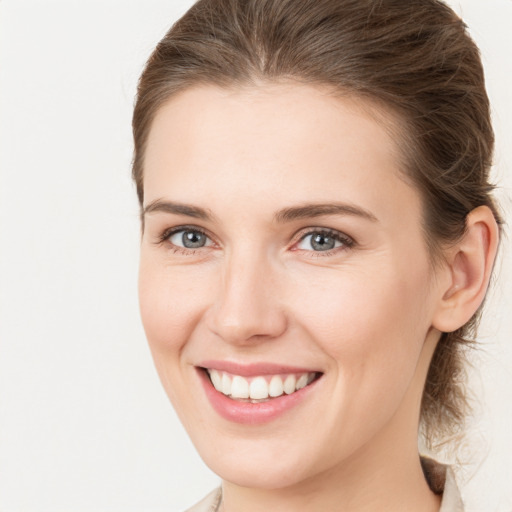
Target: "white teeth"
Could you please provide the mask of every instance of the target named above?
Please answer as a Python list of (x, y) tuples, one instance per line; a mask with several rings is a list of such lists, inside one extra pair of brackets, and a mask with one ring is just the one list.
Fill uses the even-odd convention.
[(271, 378), (269, 386), (269, 395), (272, 397), (277, 397), (282, 395), (283, 393), (283, 382), (281, 378), (281, 377), (276, 375)]
[(246, 379), (240, 376), (234, 376), (232, 380), (231, 389), (231, 396), (234, 398), (249, 398), (249, 385)]
[(285, 377), (283, 383), (283, 377), (279, 375), (273, 375), (268, 382), (268, 377), (260, 376), (248, 379), (244, 377), (236, 375), (232, 375), (213, 369), (207, 369), (211, 382), (216, 390), (234, 399), (264, 400), (281, 396), (285, 393), (289, 395), (305, 387), (315, 379), (316, 372), (303, 373), (297, 376), (294, 374), (290, 374)]
[(222, 392), (222, 378), (217, 370), (210, 370), (209, 374), (212, 382), (216, 390)]
[(304, 388), (308, 383), (308, 374), (302, 374), (299, 378), (296, 383), (296, 390), (298, 390)]
[(268, 398), (269, 394), (269, 387), (264, 377), (257, 377), (250, 383), (250, 399), (264, 399)]
[(285, 380), (283, 385), (284, 393), (289, 394), (293, 393), (296, 389), (296, 380), (295, 375), (288, 375)]
[(222, 383), (221, 381), (222, 389), (222, 393), (226, 395), (230, 395), (231, 393), (231, 381), (230, 377), (226, 374), (224, 373), (222, 376)]

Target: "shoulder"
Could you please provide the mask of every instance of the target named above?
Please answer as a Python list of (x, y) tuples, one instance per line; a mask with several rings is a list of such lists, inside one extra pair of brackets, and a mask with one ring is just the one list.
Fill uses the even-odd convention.
[(216, 512), (220, 503), (221, 497), (221, 488), (217, 488), (211, 492), (204, 498), (194, 506), (186, 510), (185, 512)]

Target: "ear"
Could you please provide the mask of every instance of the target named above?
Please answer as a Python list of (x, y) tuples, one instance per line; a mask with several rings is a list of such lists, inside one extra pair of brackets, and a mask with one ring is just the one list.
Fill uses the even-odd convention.
[(465, 234), (461, 240), (447, 250), (446, 279), (441, 280), (440, 300), (433, 319), (433, 327), (442, 332), (451, 332), (461, 327), (470, 320), (484, 300), (498, 248), (499, 230), (492, 211), (486, 206), (480, 206), (469, 213), (467, 217)]

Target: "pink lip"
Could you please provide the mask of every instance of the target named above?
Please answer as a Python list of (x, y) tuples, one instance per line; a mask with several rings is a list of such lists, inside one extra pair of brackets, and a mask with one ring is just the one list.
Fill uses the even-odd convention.
[(214, 369), (245, 377), (251, 377), (267, 375), (307, 373), (319, 371), (315, 369), (296, 367), (265, 362), (248, 364), (243, 364), (227, 361), (208, 360), (200, 362), (197, 366), (203, 368)]
[[(205, 370), (198, 368), (198, 373), (207, 397), (213, 408), (220, 416), (229, 421), (241, 424), (250, 425), (257, 425), (266, 423), (276, 419), (291, 409), (296, 407), (302, 403), (311, 393), (316, 387), (317, 379), (307, 386), (289, 395), (283, 395), (279, 397), (270, 399), (268, 401), (255, 403), (233, 400), (215, 389), (210, 380)], [(286, 371), (277, 373), (303, 373), (302, 369), (293, 369), (290, 372), (290, 367), (282, 367), (280, 366), (275, 369), (286, 369)], [(233, 366), (229, 366), (230, 369), (226, 368), (223, 370), (232, 373)], [(250, 375), (262, 375), (262, 372), (253, 374), (251, 370)]]

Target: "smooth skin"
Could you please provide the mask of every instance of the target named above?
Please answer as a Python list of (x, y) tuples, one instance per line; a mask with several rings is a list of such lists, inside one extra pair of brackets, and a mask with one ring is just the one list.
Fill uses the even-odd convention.
[[(445, 252), (445, 263), (434, 268), (422, 234), (422, 204), (418, 193), (404, 178), (391, 119), (366, 100), (333, 96), (324, 88), (281, 82), (227, 90), (205, 85), (188, 89), (171, 98), (157, 113), (149, 135), (144, 170), (145, 209), (140, 266), (140, 303), (143, 323), (158, 373), (169, 397), (202, 458), (223, 480), (224, 512), (280, 511), (438, 511), (440, 499), (428, 489), (419, 463), (417, 436), (421, 397), (428, 367), (441, 331), (457, 329), (471, 317), (484, 298), (497, 247), (498, 231), (491, 211), (481, 206), (469, 216), (467, 236)], [(322, 371), (322, 375), (305, 401), (264, 425), (242, 425), (221, 418), (211, 406), (200, 383), (197, 366), (204, 360), (227, 360), (242, 363), (272, 362)], [(320, 251), (315, 236), (331, 249)], [(199, 246), (193, 248), (183, 241), (183, 234)]]

